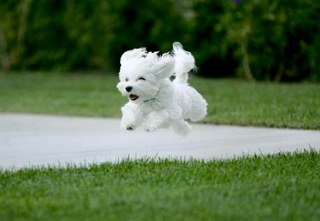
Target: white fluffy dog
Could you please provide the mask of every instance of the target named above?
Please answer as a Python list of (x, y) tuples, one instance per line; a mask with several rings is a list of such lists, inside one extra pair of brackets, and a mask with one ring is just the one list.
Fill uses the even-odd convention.
[[(159, 128), (170, 127), (179, 134), (185, 135), (189, 132), (191, 128), (185, 120), (198, 121), (205, 117), (207, 113), (207, 103), (203, 97), (192, 87), (188, 85), (188, 72), (196, 68), (194, 58), (190, 52), (185, 51), (180, 43), (174, 42), (172, 53), (166, 53), (159, 57), (157, 52), (147, 52), (145, 48), (134, 49), (125, 52), (121, 57), (120, 62), (121, 66), (119, 75), (120, 81), (116, 86), (123, 96), (128, 96), (129, 102), (121, 108), (122, 113), (121, 128), (128, 130), (132, 130), (141, 125), (149, 132), (153, 131)], [(174, 81), (170, 80), (171, 76), (175, 76)]]

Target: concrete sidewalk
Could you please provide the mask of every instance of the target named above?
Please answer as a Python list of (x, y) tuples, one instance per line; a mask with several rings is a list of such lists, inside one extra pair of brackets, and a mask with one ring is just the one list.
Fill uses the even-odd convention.
[(193, 125), (193, 130), (191, 134), (185, 137), (178, 136), (171, 131), (165, 129), (150, 133), (140, 130), (132, 132), (119, 130), (119, 119), (87, 118), (21, 114), (0, 114), (0, 168), (17, 168), (44, 165), (56, 165), (97, 163), (107, 161), (116, 162), (127, 157), (134, 158), (148, 157), (165, 158), (198, 158), (206, 160), (216, 158), (230, 158), (237, 156), (293, 151), (314, 148), (320, 151), (320, 131), (263, 128), (228, 126), (202, 125)]

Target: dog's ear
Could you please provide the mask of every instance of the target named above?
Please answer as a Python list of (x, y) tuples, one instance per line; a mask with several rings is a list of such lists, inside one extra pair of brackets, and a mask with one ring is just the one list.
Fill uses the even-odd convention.
[(120, 64), (122, 65), (129, 61), (129, 60), (134, 59), (138, 59), (146, 56), (147, 54), (146, 49), (144, 48), (137, 48), (139, 49), (135, 49), (127, 51), (123, 53), (120, 59)]
[(169, 53), (162, 55), (157, 62), (153, 65), (152, 70), (153, 68), (153, 72), (156, 77), (161, 79), (168, 78), (174, 74), (174, 71), (175, 61)]

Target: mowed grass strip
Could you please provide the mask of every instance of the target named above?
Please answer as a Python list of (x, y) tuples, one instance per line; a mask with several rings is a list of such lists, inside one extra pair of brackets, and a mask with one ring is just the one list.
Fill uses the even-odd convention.
[(194, 78), (194, 84), (205, 97), (209, 104), (208, 115), (205, 120), (209, 123), (222, 124), (229, 124), (274, 127), (313, 129), (320, 129), (320, 84), (312, 83), (285, 83), (277, 84), (269, 82), (251, 82), (239, 80), (226, 80), (202, 79)]
[[(202, 122), (218, 124), (249, 125), (257, 126), (320, 129), (320, 85), (313, 83), (274, 84), (261, 82), (257, 83), (238, 80), (205, 79), (191, 75), (190, 84), (196, 88), (205, 97), (209, 104), (208, 115)], [(127, 98), (121, 96), (116, 87), (118, 80), (117, 75), (78, 74), (40, 73), (11, 73), (7, 74), (0, 74), (0, 112), (22, 112), (67, 115), (106, 117), (121, 117), (120, 107), (127, 102)]]
[(5, 170), (0, 172), (0, 220), (137, 220), (141, 221), (146, 220), (254, 220), (319, 220), (320, 214), (320, 153), (312, 150), (298, 153), (283, 153), (275, 155), (244, 157), (227, 160), (213, 160), (208, 162), (197, 160), (159, 160), (154, 159), (132, 160), (125, 160), (114, 164), (108, 163), (79, 167), (70, 166), (66, 168), (45, 168), (23, 169), (16, 171)]
[(0, 75), (0, 112), (20, 112), (63, 115), (92, 116), (120, 117), (120, 108), (122, 104), (126, 102), (125, 98), (122, 98), (116, 87), (118, 79), (115, 75), (81, 74), (73, 74), (69, 73), (65, 74), (53, 73), (12, 73)]

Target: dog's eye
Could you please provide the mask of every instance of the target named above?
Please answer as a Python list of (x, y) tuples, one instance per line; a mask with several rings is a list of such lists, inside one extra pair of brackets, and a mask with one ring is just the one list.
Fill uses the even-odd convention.
[(130, 80), (127, 78), (125, 78), (125, 81), (128, 82)]
[(141, 77), (139, 78), (138, 79), (138, 80), (142, 80), (145, 81), (145, 78)]

